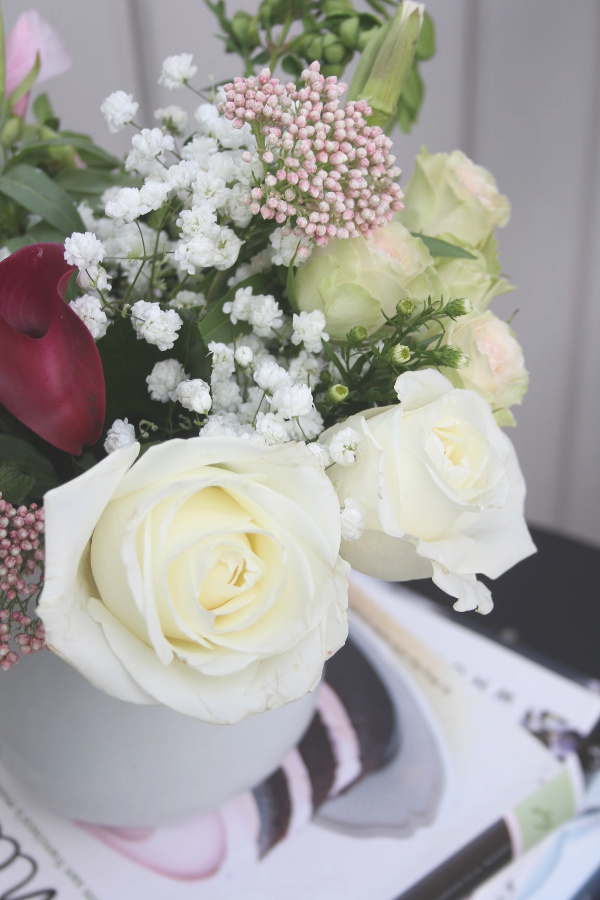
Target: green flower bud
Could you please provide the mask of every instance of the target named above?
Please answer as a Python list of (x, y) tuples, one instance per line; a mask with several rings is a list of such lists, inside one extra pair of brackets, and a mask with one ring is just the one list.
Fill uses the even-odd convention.
[(231, 21), (231, 29), (240, 44), (246, 47), (256, 47), (260, 42), (257, 25), (253, 17), (246, 12), (239, 10), (234, 15)]
[(342, 21), (337, 29), (338, 36), (348, 49), (355, 50), (359, 48), (359, 42), (361, 35), (360, 22), (358, 16), (349, 16)]
[(342, 65), (350, 60), (352, 53), (336, 35), (330, 33), (325, 35), (323, 42), (323, 57), (326, 64), (333, 65)]
[(435, 358), (438, 365), (454, 369), (465, 368), (469, 365), (469, 357), (461, 351), (451, 346), (442, 347), (435, 351)]
[(351, 0), (324, 0), (320, 5), (323, 13), (325, 17), (344, 16), (352, 16), (354, 13), (354, 9)]
[(397, 315), (404, 318), (410, 316), (414, 309), (414, 303), (410, 299), (406, 298), (399, 301), (396, 306), (396, 311)]
[(335, 384), (329, 387), (327, 394), (328, 399), (335, 403), (340, 403), (344, 401), (347, 397), (349, 393), (349, 389), (345, 385), (339, 384)]
[(349, 91), (349, 99), (365, 99), (374, 111), (369, 118), (369, 124), (384, 127), (395, 112), (405, 80), (411, 69), (423, 18), (423, 5), (407, 0), (403, 1), (391, 22), (381, 27), (366, 47), (358, 66)]
[(19, 140), (23, 132), (24, 124), (22, 118), (16, 115), (9, 117), (4, 126), (0, 135), (0, 141), (3, 146), (7, 147), (13, 144)]
[(473, 306), (471, 302), (468, 298), (458, 298), (448, 302), (444, 308), (446, 315), (452, 318), (456, 318), (468, 314), (473, 311)]
[(393, 362), (399, 365), (402, 365), (409, 361), (411, 357), (411, 352), (409, 346), (398, 344), (392, 348), (390, 356)]
[(368, 335), (367, 329), (363, 326), (355, 326), (347, 333), (346, 338), (347, 342), (352, 345), (356, 345), (361, 343), (365, 341)]
[(323, 58), (324, 40), (321, 35), (316, 35), (307, 43), (305, 52), (306, 58), (312, 60), (320, 60)]

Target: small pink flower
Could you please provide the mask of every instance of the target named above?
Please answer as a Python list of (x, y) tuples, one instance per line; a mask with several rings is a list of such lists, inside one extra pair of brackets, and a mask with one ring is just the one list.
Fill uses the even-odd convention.
[[(6, 93), (8, 97), (33, 67), (38, 52), (40, 56), (41, 66), (37, 81), (42, 82), (67, 70), (71, 65), (71, 58), (67, 52), (60, 37), (54, 28), (34, 10), (28, 10), (20, 15), (9, 35), (6, 44)], [(23, 118), (28, 107), (29, 93), (13, 107), (13, 112)]]

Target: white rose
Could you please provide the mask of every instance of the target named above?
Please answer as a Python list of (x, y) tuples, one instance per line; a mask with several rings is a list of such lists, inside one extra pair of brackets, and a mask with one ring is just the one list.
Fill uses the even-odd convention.
[(134, 464), (140, 445), (119, 449), (79, 477), (46, 494), (46, 582), (38, 609), (45, 626), (47, 644), (102, 690), (123, 700), (141, 703), (161, 703), (180, 712), (213, 723), (233, 723), (247, 716), (298, 699), (318, 684), (324, 662), (346, 639), (347, 574), (350, 567), (339, 557), (340, 529), (338, 500), (316, 457), (301, 443), (267, 447), (223, 436), (169, 441), (151, 448)]
[(455, 608), (489, 611), (492, 603), (488, 589), (474, 578), (479, 571), (493, 579), (535, 550), (522, 515), (525, 487), (512, 444), (496, 424), (489, 405), (474, 391), (456, 389), (436, 370), (423, 370), (400, 375), (396, 385), (401, 402), (394, 406), (367, 410), (324, 432), (321, 439), (327, 444), (338, 429), (351, 427), (363, 436), (354, 466), (334, 465), (327, 470), (341, 503), (350, 496), (365, 508), (365, 533), (355, 542), (342, 541), (342, 555), (360, 572), (387, 580), (406, 580), (429, 577), (445, 591), (458, 599)]
[(469, 359), (469, 364), (459, 370), (450, 370), (444, 373), (457, 386), (475, 390), (489, 402), (493, 410), (499, 410), (521, 403), (528, 386), (528, 373), (524, 366), (523, 351), (506, 323), (489, 311), (473, 313), (450, 323), (446, 328), (444, 342), (465, 352)]

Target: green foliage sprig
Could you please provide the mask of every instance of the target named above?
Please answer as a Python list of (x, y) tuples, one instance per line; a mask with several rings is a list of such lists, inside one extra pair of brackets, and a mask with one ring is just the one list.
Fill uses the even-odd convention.
[[(226, 52), (238, 54), (243, 62), (246, 78), (266, 65), (274, 72), (278, 65), (286, 73), (296, 78), (312, 61), (319, 60), (322, 74), (340, 77), (356, 55), (362, 55), (369, 44), (378, 42), (396, 13), (400, 0), (367, 0), (372, 12), (358, 12), (351, 0), (262, 0), (255, 15), (239, 10), (229, 19), (224, 0), (204, 0), (217, 19), (222, 33), (217, 36), (225, 43)], [(424, 94), (424, 87), (419, 71), (419, 63), (432, 57), (435, 51), (435, 36), (433, 23), (429, 15), (425, 13), (412, 65), (406, 77), (399, 102), (388, 129), (397, 123), (407, 133), (417, 120)]]

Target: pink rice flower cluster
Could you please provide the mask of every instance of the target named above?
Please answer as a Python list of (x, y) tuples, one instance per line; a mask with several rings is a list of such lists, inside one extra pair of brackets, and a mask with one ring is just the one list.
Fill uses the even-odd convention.
[[(402, 208), (402, 190), (394, 180), (400, 173), (390, 152), (392, 144), (381, 128), (367, 123), (371, 110), (365, 100), (350, 101), (341, 109), (338, 99), (348, 87), (333, 76), (321, 76), (319, 62), (314, 62), (302, 74), (305, 86), (299, 90), (293, 82), (284, 86), (265, 68), (257, 77), (237, 78), (225, 86), (226, 101), (219, 105), (219, 110), (237, 129), (250, 122), (257, 141), (260, 157), (267, 170), (263, 183), (255, 187), (246, 199), (253, 213), (287, 226), (298, 237), (306, 236), (322, 247), (332, 238), (347, 238), (361, 234), (367, 236), (391, 219), (393, 212)], [(248, 163), (253, 157), (248, 153), (244, 157)]]
[(28, 655), (44, 647), (44, 631), (41, 621), (28, 615), (27, 608), (34, 601), (42, 586), (44, 553), (43, 546), (44, 522), (44, 510), (33, 503), (29, 507), (22, 505), (17, 508), (2, 498), (0, 491), (0, 668), (6, 671), (19, 660), (19, 654)]

